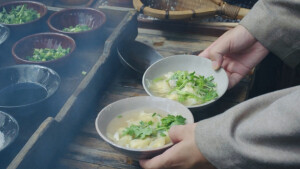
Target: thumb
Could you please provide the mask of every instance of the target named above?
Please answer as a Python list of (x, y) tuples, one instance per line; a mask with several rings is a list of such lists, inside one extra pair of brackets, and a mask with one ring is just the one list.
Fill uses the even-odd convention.
[(181, 125), (174, 125), (176, 126), (172, 126), (169, 131), (168, 134), (169, 132), (169, 136), (170, 138), (174, 144), (179, 142), (183, 140), (184, 136), (185, 129), (184, 131), (185, 126)]
[(230, 52), (230, 46), (231, 40), (230, 42), (230, 37), (225, 33), (224, 35), (219, 38), (214, 42), (206, 49), (201, 53), (198, 55), (200, 56), (208, 58), (211, 60), (212, 60), (212, 67), (216, 70), (220, 68), (223, 62), (223, 56), (224, 56)]

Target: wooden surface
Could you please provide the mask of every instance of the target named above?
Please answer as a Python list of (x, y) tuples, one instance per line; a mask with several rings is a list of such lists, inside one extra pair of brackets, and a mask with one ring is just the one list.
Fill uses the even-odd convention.
[[(67, 169), (85, 169), (89, 168), (93, 169), (112, 168), (140, 168), (137, 161), (133, 160), (128, 157), (121, 154), (104, 142), (97, 133), (94, 125), (97, 114), (103, 107), (113, 102), (123, 98), (146, 95), (141, 83), (141, 77), (131, 72), (122, 66), (116, 65), (118, 67), (116, 75), (112, 77), (112, 81), (107, 90), (103, 93), (98, 101), (98, 107), (92, 111), (92, 115), (86, 117), (82, 127), (67, 147), (65, 151), (60, 154), (57, 154), (57, 159), (53, 162), (53, 166), (50, 168)], [(182, 34), (174, 32), (168, 32), (150, 29), (139, 29), (139, 33), (136, 39), (154, 47), (160, 53), (165, 57), (176, 54), (184, 54), (193, 53), (204, 49), (218, 37), (199, 34)], [(202, 111), (193, 112), (196, 121), (211, 117), (215, 115), (223, 112), (229, 108), (247, 99), (250, 86), (251, 88), (252, 77), (247, 77), (234, 88), (226, 93), (216, 104)]]
[(101, 56), (95, 61), (93, 66), (71, 95), (57, 114), (54, 119), (51, 118), (44, 121), (30, 138), (22, 149), (7, 168), (12, 169), (19, 168), (23, 169), (34, 168), (53, 168), (49, 167), (57, 152), (59, 154), (64, 147), (78, 130), (76, 129), (81, 125), (81, 121), (92, 111), (89, 111), (97, 105), (96, 102), (98, 97), (97, 94), (105, 89), (111, 78), (115, 73), (112, 65), (118, 65), (118, 59), (114, 57), (115, 49), (119, 42), (123, 40), (131, 40), (135, 38), (137, 33), (136, 26), (136, 12), (128, 12), (119, 23), (107, 40), (105, 42), (103, 53), (99, 53)]
[[(111, 77), (111, 65), (118, 61), (116, 57), (110, 57), (114, 51), (112, 49), (116, 48), (117, 43), (123, 39), (131, 39), (135, 38), (137, 33), (136, 26), (136, 12), (123, 11), (122, 17), (110, 14), (109, 19), (102, 29), (102, 33), (94, 36), (100, 36), (97, 41), (90, 42), (83, 44), (87, 46), (78, 45), (76, 50), (67, 64), (71, 66), (62, 67), (56, 70), (61, 78), (61, 86), (54, 96), (53, 96), (39, 108), (33, 110), (34, 114), (27, 117), (16, 117), (19, 123), (20, 129), (19, 136), (10, 146), (0, 153), (0, 168), (45, 168), (53, 156), (52, 155), (58, 151), (60, 146), (69, 140), (61, 136), (66, 136), (72, 138), (73, 130), (79, 125), (83, 115), (88, 114), (88, 108), (92, 106), (92, 101), (95, 100), (97, 93), (107, 85), (106, 81)], [(15, 64), (11, 55), (11, 46), (16, 40), (14, 37), (6, 42), (6, 44), (1, 46), (0, 51), (0, 67), (7, 66)], [(53, 12), (61, 9), (54, 7), (48, 7), (49, 11), (48, 17)], [(41, 27), (40, 32), (49, 31), (44, 23)], [(87, 74), (81, 74), (84, 70)]]
[[(93, 44), (93, 48), (81, 48), (81, 50), (79, 45), (77, 45), (77, 49), (72, 54), (70, 58), (65, 64), (73, 66), (65, 66), (55, 69), (54, 69), (59, 75), (61, 79), (61, 83), (57, 92), (39, 107), (32, 109), (32, 114), (28, 116), (20, 117), (16, 117), (13, 112), (7, 112), (12, 114), (16, 119), (19, 123), (20, 129), (19, 135), (12, 145), (0, 153), (0, 159), (4, 161), (0, 163), (0, 168), (7, 166), (16, 155), (22, 148), (31, 136), (44, 120), (48, 117), (55, 117), (66, 101), (73, 93), (85, 76), (82, 73), (83, 71), (88, 72), (90, 71), (92, 67), (102, 54), (105, 40), (109, 34), (108, 31), (106, 35), (101, 37), (98, 41)], [(12, 46), (18, 39), (11, 36), (0, 48), (0, 68), (7, 66), (16, 65), (11, 53)], [(45, 22), (41, 27), (40, 32), (49, 32)], [(53, 12), (51, 9), (48, 16)]]
[[(115, 49), (118, 42), (135, 37), (137, 23), (131, 18), (136, 17), (136, 13), (129, 8), (102, 7), (99, 9), (106, 13), (109, 22), (105, 25), (106, 29), (105, 33), (106, 37), (113, 33), (104, 45), (102, 40), (98, 45), (102, 46), (88, 48), (76, 51), (76, 63), (72, 66), (79, 66), (77, 70), (70, 69), (61, 74), (65, 81), (58, 95), (51, 100), (60, 102), (50, 102), (49, 106), (43, 108), (44, 113), (34, 117), (26, 118), (22, 119), (20, 135), (16, 141), (11, 147), (0, 154), (1, 163), (0, 168), (5, 168), (10, 163), (9, 168), (139, 168), (137, 162), (117, 152), (101, 140), (96, 131), (94, 125), (94, 121), (97, 114), (103, 107), (110, 103), (123, 98), (142, 95), (146, 95), (142, 87), (140, 78), (132, 74), (118, 63)], [(180, 23), (153, 23), (139, 22), (140, 26), (138, 40), (156, 48), (165, 57), (176, 54), (186, 54), (196, 53), (204, 49), (216, 39), (220, 35), (232, 25), (214, 25), (210, 24), (206, 25), (198, 25), (180, 26)], [(204, 119), (218, 114), (240, 102), (246, 99), (251, 85), (251, 78), (246, 78), (236, 87), (230, 91), (212, 107), (207, 108), (204, 112), (193, 112), (196, 120)], [(1, 48), (0, 57), (1, 59), (0, 66), (11, 65), (15, 63), (6, 54), (10, 53), (10, 48)], [(82, 70), (89, 73), (85, 76), (81, 74)], [(154, 25), (153, 29), (149, 29), (149, 25)], [(121, 21), (124, 16), (128, 19)], [(88, 61), (85, 57), (91, 57)], [(67, 93), (67, 95), (61, 95), (61, 93)], [(108, 85), (111, 87), (105, 90)], [(168, 30), (172, 26), (172, 31)], [(68, 149), (63, 149), (65, 145)], [(78, 133), (78, 127), (81, 127)]]

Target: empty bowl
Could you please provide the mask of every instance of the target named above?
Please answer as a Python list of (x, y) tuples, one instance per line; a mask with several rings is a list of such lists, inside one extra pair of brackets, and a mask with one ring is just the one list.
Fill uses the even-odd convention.
[(0, 25), (0, 45), (4, 43), (6, 41), (10, 34), (10, 32), (9, 28), (1, 24)]
[[(67, 61), (70, 57), (71, 60), (71, 55), (74, 50), (75, 50), (76, 46), (75, 41), (70, 37), (66, 35), (55, 33), (38, 33), (40, 34), (36, 34), (30, 35), (21, 39), (14, 44), (12, 50), (12, 54), (15, 61), (19, 64), (37, 64), (42, 65), (53, 68), (57, 68), (65, 65)], [(56, 59), (44, 61), (31, 61), (27, 58), (33, 56), (34, 50), (35, 49), (42, 49), (47, 48), (52, 49), (56, 49), (60, 46), (64, 49), (70, 49), (68, 54)]]
[(133, 97), (120, 100), (110, 104), (101, 110), (96, 119), (95, 123), (96, 129), (101, 138), (104, 140), (114, 148), (125, 155), (130, 157), (134, 159), (148, 159), (153, 157), (162, 153), (174, 144), (170, 143), (158, 148), (146, 149), (136, 149), (118, 145), (109, 138), (107, 134), (109, 128), (108, 127), (111, 121), (117, 117), (119, 118), (124, 115), (124, 112), (128, 112), (136, 110), (157, 109), (162, 111), (168, 114), (176, 115), (180, 115), (186, 118), (186, 124), (195, 122), (192, 113), (184, 106), (175, 101), (163, 98), (147, 96), (139, 96), (137, 97)]
[(14, 141), (17, 137), (19, 132), (19, 126), (17, 121), (10, 115), (4, 112), (0, 111), (0, 152), (10, 145), (10, 144), (14, 142)]
[[(53, 13), (48, 19), (47, 23), (50, 30), (56, 32), (65, 34), (73, 38), (78, 43), (85, 44), (83, 43), (89, 42), (92, 40), (96, 40), (101, 39), (100, 32), (101, 34), (101, 29), (103, 25), (106, 21), (106, 15), (102, 12), (98, 10), (90, 8), (75, 8), (71, 9), (64, 9), (60, 11)], [(77, 32), (70, 32), (64, 31), (64, 28), (76, 27), (77, 25), (81, 25), (88, 26), (89, 30)]]
[(47, 13), (47, 9), (46, 5), (43, 4), (38, 2), (30, 1), (10, 1), (12, 2), (8, 2), (0, 4), (0, 10), (2, 11), (4, 7), (6, 11), (9, 12), (14, 8), (17, 6), (22, 5), (26, 5), (28, 9), (32, 9), (38, 12), (40, 16), (40, 17), (25, 23), (16, 24), (2, 23), (0, 23), (10, 28), (11, 34), (12, 36), (16, 37), (20, 38), (19, 37), (28, 35), (39, 30), (41, 30), (41, 26), (45, 20), (44, 20)]
[(60, 83), (60, 76), (56, 72), (49, 68), (43, 66), (37, 65), (15, 65), (13, 66), (5, 67), (0, 69), (0, 109), (9, 113), (15, 116), (25, 116), (30, 113), (31, 113), (39, 106), (43, 106), (44, 101), (45, 101), (55, 93), (59, 87)]
[[(195, 72), (196, 75), (200, 75), (205, 77), (214, 76), (214, 81), (216, 85), (216, 91), (218, 96), (212, 100), (201, 104), (191, 105), (186, 107), (194, 110), (203, 108), (211, 104), (223, 96), (227, 89), (228, 85), (228, 78), (226, 73), (224, 69), (214, 70), (211, 65), (211, 60), (199, 56), (191, 55), (175, 55), (160, 60), (155, 63), (148, 68), (145, 72), (142, 80), (143, 86), (146, 92), (151, 96), (156, 96), (158, 95), (149, 88), (154, 79), (156, 79), (170, 72), (182, 71)], [(190, 92), (192, 91), (187, 91)]]
[(136, 72), (141, 75), (145, 72), (148, 67), (157, 61), (163, 58), (156, 50), (149, 46), (141, 42), (137, 41), (129, 41), (120, 44), (117, 49), (118, 54), (121, 62), (124, 66), (135, 72)]

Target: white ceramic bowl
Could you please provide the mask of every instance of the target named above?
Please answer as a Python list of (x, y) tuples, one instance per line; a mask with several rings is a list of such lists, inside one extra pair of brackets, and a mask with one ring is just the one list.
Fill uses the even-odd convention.
[(119, 115), (125, 112), (143, 108), (149, 108), (158, 109), (169, 114), (180, 115), (186, 118), (186, 124), (195, 122), (192, 113), (184, 106), (175, 101), (163, 98), (158, 97), (144, 96), (139, 96), (137, 97), (133, 97), (120, 100), (113, 103), (107, 106), (101, 110), (96, 119), (95, 124), (96, 129), (101, 138), (111, 145), (114, 148), (124, 154), (134, 159), (148, 159), (160, 154), (173, 145), (171, 143), (159, 148), (151, 149), (137, 149), (127, 148), (119, 145), (110, 140), (107, 136), (107, 127), (110, 122)]
[(185, 106), (193, 110), (196, 109), (200, 109), (205, 107), (209, 105), (217, 100), (224, 95), (228, 87), (228, 78), (226, 73), (224, 69), (215, 70), (212, 68), (212, 64), (211, 60), (199, 56), (191, 55), (175, 55), (160, 60), (151, 65), (145, 72), (142, 80), (143, 86), (148, 95), (155, 96), (155, 94), (148, 89), (152, 80), (161, 76), (169, 72), (182, 71), (191, 71), (191, 72), (195, 71), (197, 74), (205, 76), (205, 77), (212, 76), (214, 77), (214, 81), (217, 85), (216, 89), (218, 94), (218, 98), (202, 104), (190, 106)]

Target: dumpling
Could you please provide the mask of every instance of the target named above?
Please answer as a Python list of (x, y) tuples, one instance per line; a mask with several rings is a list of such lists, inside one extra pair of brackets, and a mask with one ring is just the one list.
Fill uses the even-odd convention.
[(164, 75), (166, 79), (170, 79), (174, 74), (174, 72), (169, 72)]
[(141, 112), (139, 115), (139, 121), (150, 122), (148, 121), (152, 121), (155, 119), (151, 116), (153, 115), (150, 113)]
[(188, 106), (197, 104), (198, 102), (196, 99), (192, 98), (186, 98), (188, 99), (184, 102), (185, 103), (183, 104)]
[(130, 142), (131, 140), (132, 142), (132, 137), (128, 135), (124, 135), (126, 136), (121, 137), (118, 142), (119, 145), (128, 147), (128, 146)]
[(151, 148), (156, 148), (161, 147), (165, 145), (165, 137), (161, 137), (157, 138), (151, 142), (152, 143), (148, 146)]
[(195, 93), (194, 89), (192, 88), (191, 83), (187, 83), (185, 87), (184, 88), (183, 87), (181, 91), (192, 93)]
[(141, 140), (143, 139), (135, 139), (130, 141), (129, 146), (130, 148), (134, 148), (138, 149), (143, 148), (147, 148), (151, 141), (148, 137), (147, 139)]
[(165, 95), (163, 94), (169, 93), (171, 89), (169, 85), (166, 81), (159, 81), (155, 83), (151, 83), (153, 84), (149, 87), (153, 90), (152, 91), (158, 94)]
[(166, 98), (173, 100), (178, 100), (178, 93), (177, 95), (174, 91), (174, 93), (172, 93), (166, 96)]

